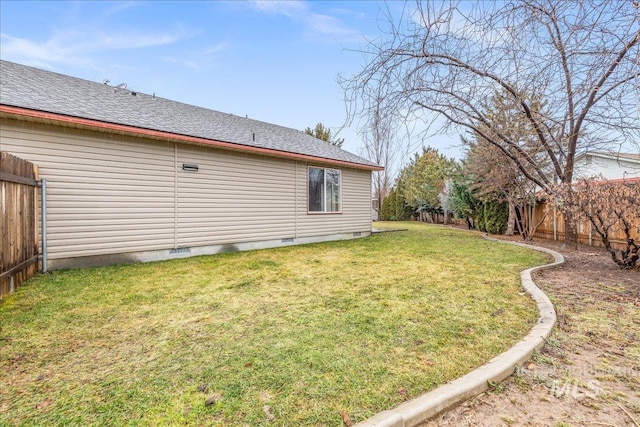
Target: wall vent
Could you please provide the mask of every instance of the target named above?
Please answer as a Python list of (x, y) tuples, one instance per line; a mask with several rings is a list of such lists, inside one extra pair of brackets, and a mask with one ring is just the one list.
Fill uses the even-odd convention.
[(361, 232), (354, 232), (353, 235), (355, 237), (359, 237), (361, 236)]
[(190, 254), (191, 252), (189, 247), (182, 247), (178, 248), (175, 248), (170, 250), (170, 255), (179, 254)]
[(282, 238), (282, 243), (294, 243), (294, 238), (284, 238), (283, 240)]
[(183, 163), (182, 168), (185, 171), (193, 171), (197, 172), (199, 170), (199, 166), (196, 164)]

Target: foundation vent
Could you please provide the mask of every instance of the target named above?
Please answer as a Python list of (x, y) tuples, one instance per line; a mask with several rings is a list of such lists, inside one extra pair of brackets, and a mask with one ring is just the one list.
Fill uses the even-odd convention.
[(181, 247), (179, 248), (175, 248), (170, 250), (170, 255), (181, 254), (190, 254), (191, 252), (191, 251), (189, 247)]

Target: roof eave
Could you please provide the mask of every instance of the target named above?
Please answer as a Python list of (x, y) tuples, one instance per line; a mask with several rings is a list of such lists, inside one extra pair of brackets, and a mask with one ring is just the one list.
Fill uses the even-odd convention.
[(586, 152), (579, 155), (575, 157), (578, 159), (588, 156), (596, 157), (606, 159), (618, 161), (623, 161), (640, 164), (640, 158), (629, 157), (625, 153), (621, 153), (617, 155), (615, 154), (611, 154), (599, 152)]
[(77, 126), (98, 128), (103, 131), (151, 138), (177, 142), (181, 143), (201, 145), (219, 148), (225, 150), (242, 152), (294, 160), (300, 160), (374, 171), (385, 170), (382, 166), (358, 163), (272, 149), (245, 145), (235, 143), (204, 138), (132, 126), (77, 117), (7, 105), (0, 104), (0, 113), (16, 117), (28, 117), (34, 120), (44, 122), (49, 121), (53, 123), (72, 124)]

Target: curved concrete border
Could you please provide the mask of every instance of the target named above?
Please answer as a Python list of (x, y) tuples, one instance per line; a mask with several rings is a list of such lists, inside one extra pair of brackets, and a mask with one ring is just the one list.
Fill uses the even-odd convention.
[(433, 417), (454, 405), (458, 404), (487, 390), (489, 381), (494, 382), (500, 382), (514, 373), (516, 367), (529, 359), (534, 350), (541, 348), (556, 322), (556, 315), (553, 305), (547, 296), (536, 286), (531, 277), (531, 273), (538, 270), (554, 267), (564, 263), (564, 257), (559, 253), (549, 249), (530, 245), (491, 238), (484, 236), (489, 240), (521, 246), (549, 254), (554, 257), (554, 262), (525, 270), (521, 272), (521, 283), (537, 304), (540, 315), (537, 323), (521, 341), (505, 352), (495, 357), (482, 366), (459, 378), (418, 397), (402, 404), (394, 409), (381, 412), (366, 420), (355, 425), (355, 427), (413, 427)]

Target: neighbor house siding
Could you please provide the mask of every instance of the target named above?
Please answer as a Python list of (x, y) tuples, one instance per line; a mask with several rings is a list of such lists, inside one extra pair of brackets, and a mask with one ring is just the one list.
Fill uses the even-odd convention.
[(103, 134), (67, 128), (53, 128), (33, 123), (2, 120), (0, 131), (2, 150), (37, 164), (40, 169), (40, 175), (49, 182), (47, 195), (48, 257), (53, 260), (62, 258), (155, 250), (174, 246), (174, 167), (173, 144), (165, 142), (140, 142), (137, 138), (113, 137)]
[(602, 177), (609, 180), (614, 179), (626, 179), (640, 177), (640, 161), (636, 160), (634, 161), (622, 158), (613, 158), (603, 157), (596, 154), (584, 154), (576, 158), (574, 170), (574, 180), (593, 177), (598, 178)]

